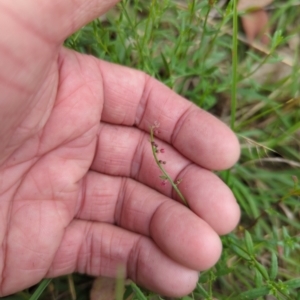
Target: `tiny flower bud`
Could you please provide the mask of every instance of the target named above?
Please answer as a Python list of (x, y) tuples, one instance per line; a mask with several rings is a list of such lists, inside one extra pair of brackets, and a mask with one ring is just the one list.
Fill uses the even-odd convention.
[(175, 183), (177, 185), (178, 185), (182, 182), (182, 178), (178, 179)]
[(166, 164), (166, 161), (162, 161), (162, 164)]
[(158, 130), (154, 130), (154, 134), (157, 135), (161, 132)]
[(165, 153), (165, 149), (161, 148), (163, 149), (160, 149), (160, 153)]
[(154, 128), (158, 128), (160, 125), (161, 124), (157, 121), (154, 121), (154, 125), (153, 126)]
[(166, 180), (163, 180), (161, 183), (162, 186), (165, 186), (166, 184)]

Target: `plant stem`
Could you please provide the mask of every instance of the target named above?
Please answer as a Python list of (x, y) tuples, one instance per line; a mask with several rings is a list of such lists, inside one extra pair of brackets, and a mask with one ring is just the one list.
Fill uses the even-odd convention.
[[(237, 72), (238, 56), (237, 58), (238, 44), (238, 19), (237, 4), (237, 0), (232, 0), (233, 2), (233, 30), (232, 51), (232, 73), (231, 104), (231, 115), (230, 126), (233, 131), (235, 130), (236, 108), (237, 110), (237, 83), (238, 79)], [(228, 184), (230, 180), (230, 170), (227, 170), (225, 176), (225, 182)]]
[(186, 200), (177, 186), (169, 175), (163, 167), (159, 161), (159, 160), (156, 154), (157, 149), (155, 145), (154, 144), (154, 133), (152, 125), (150, 128), (150, 139), (152, 150), (153, 155), (156, 163), (161, 171), (163, 175), (170, 183), (182, 201), (184, 205), (188, 207), (188, 204)]
[(231, 111), (231, 120), (230, 125), (232, 130), (236, 129), (235, 128), (236, 109), (237, 107), (237, 83), (238, 79), (237, 72), (238, 56), (237, 58), (238, 42), (238, 37), (237, 39), (238, 31), (238, 21), (237, 4), (237, 0), (233, 0), (233, 31), (232, 52), (232, 90)]

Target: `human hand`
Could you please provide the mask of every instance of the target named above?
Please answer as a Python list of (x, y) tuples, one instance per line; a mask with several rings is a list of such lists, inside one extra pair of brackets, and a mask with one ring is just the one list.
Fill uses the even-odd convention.
[[(86, 23), (109, 9), (116, 1), (79, 0), (75, 1), (33, 0), (5, 0), (0, 2), (0, 132), (0, 296), (4, 296), (35, 284), (43, 278), (78, 272), (94, 275), (115, 276), (120, 265), (125, 266), (126, 276), (145, 287), (166, 295), (178, 296), (190, 293), (198, 280), (198, 271), (211, 267), (219, 259), (221, 244), (218, 235), (230, 232), (239, 221), (239, 209), (231, 192), (211, 171), (230, 167), (239, 157), (239, 147), (236, 137), (224, 124), (179, 96), (157, 81), (141, 72), (115, 65), (63, 48), (62, 44), (65, 38)], [(159, 184), (159, 171), (152, 156), (148, 130), (155, 120), (160, 122), (160, 133), (156, 140), (165, 150), (168, 172), (175, 178), (184, 178), (179, 187), (189, 203), (190, 210), (181, 204), (172, 190)]]

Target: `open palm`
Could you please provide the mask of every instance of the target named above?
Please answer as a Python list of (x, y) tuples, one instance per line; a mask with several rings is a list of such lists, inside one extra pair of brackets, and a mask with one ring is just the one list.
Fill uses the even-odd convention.
[[(239, 218), (239, 209), (230, 191), (209, 169), (223, 169), (231, 166), (238, 158), (239, 150), (236, 138), (228, 128), (215, 118), (199, 109), (144, 73), (98, 60), (63, 48), (62, 43), (67, 36), (87, 22), (107, 10), (115, 1), (80, 0), (76, 1), (40, 1), (6, 0), (0, 2), (0, 27), (5, 29), (0, 34), (0, 278), (0, 296), (12, 293), (36, 283), (44, 277), (52, 277), (77, 271), (93, 275), (115, 276), (117, 268), (124, 266), (128, 277), (150, 289), (169, 295), (183, 295), (192, 290), (197, 280), (197, 272), (213, 265), (220, 255), (221, 245), (218, 236), (233, 229)], [(190, 210), (180, 204), (169, 186), (160, 186), (159, 171), (152, 156), (149, 140), (149, 127), (156, 121), (161, 122), (157, 143), (165, 149), (164, 159), (168, 161), (167, 169), (174, 178), (183, 178), (180, 187), (190, 206)]]

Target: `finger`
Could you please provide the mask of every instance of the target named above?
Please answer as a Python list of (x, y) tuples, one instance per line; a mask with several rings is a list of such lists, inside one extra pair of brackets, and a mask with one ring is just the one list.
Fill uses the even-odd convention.
[[(240, 213), (239, 208), (233, 195), (229, 188), (213, 173), (194, 164), (184, 157), (168, 144), (162, 141), (156, 140), (159, 149), (164, 149), (164, 153), (158, 153), (157, 156), (167, 163), (163, 166), (173, 180), (182, 179), (179, 188), (187, 200), (191, 209), (200, 217), (204, 220), (219, 234), (225, 234), (233, 230), (239, 221)], [(169, 183), (162, 185), (162, 181), (160, 178), (161, 172), (155, 162), (149, 140), (149, 134), (142, 132), (137, 129), (106, 124), (101, 126), (95, 159), (91, 167), (94, 170), (101, 173), (118, 176), (130, 177), (154, 189), (167, 196), (181, 201), (176, 194)]]
[(199, 276), (196, 271), (189, 269), (175, 262), (168, 257), (148, 238), (124, 230), (111, 225), (81, 221), (73, 221), (66, 230), (61, 244), (57, 252), (47, 276), (52, 277), (71, 273), (75, 271), (95, 276), (101, 276), (116, 277), (118, 269), (124, 267), (126, 276), (141, 285), (151, 290), (168, 296), (179, 297), (187, 294), (194, 289)]
[(89, 22), (103, 14), (118, 2), (120, 0), (75, 0), (77, 1), (69, 0), (60, 1), (58, 0), (42, 0), (37, 3), (35, 0), (27, 1), (20, 0), (10, 1), (9, 0), (1, 3), (0, 7), (5, 14), (9, 14), (12, 18), (16, 20), (29, 30), (35, 33), (36, 36), (43, 37), (44, 40), (54, 43), (62, 43), (64, 39)]
[[(219, 257), (221, 250), (221, 246), (219, 237), (209, 225), (190, 210), (180, 204), (141, 184), (129, 179), (125, 179), (107, 176), (91, 172), (86, 179), (84, 200), (76, 217), (85, 220), (90, 220), (100, 222), (109, 222), (136, 233), (151, 237), (164, 252), (173, 259), (181, 264), (193, 269), (199, 270), (203, 270), (208, 268), (215, 264)], [(226, 228), (226, 220), (222, 219), (222, 222)]]
[(148, 131), (151, 125), (157, 120), (160, 124), (159, 133), (158, 137), (176, 147), (184, 156), (202, 166), (209, 169), (224, 169), (233, 165), (239, 157), (239, 144), (237, 138), (227, 126), (213, 116), (197, 107), (190, 102), (184, 99), (156, 80), (140, 72), (127, 68), (114, 65), (103, 61), (99, 61), (99, 67), (104, 75), (103, 80), (104, 97), (105, 101), (102, 116), (103, 121), (114, 124), (126, 125), (130, 126), (135, 125), (143, 130)]

